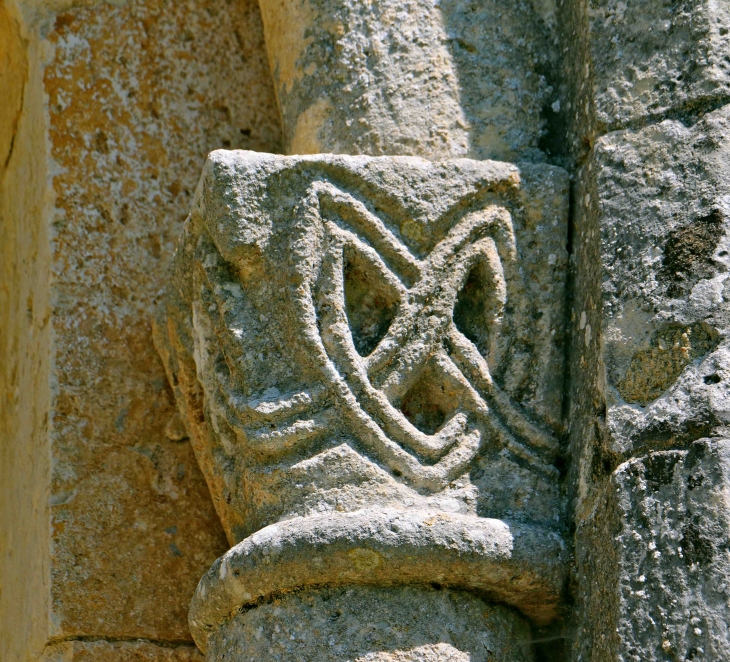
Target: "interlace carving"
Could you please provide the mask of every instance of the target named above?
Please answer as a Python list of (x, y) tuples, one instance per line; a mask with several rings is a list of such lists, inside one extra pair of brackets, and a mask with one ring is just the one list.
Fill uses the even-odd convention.
[[(234, 520), (246, 521), (242, 534), (283, 514), (341, 507), (343, 484), (388, 481), (389, 504), (445, 491), (472, 505), (472, 482), (485, 472), (476, 466), (500, 465), (501, 475), (525, 470), (541, 484), (554, 484), (559, 472), (553, 464), (559, 449), (553, 431), (514, 396), (539, 392), (536, 356), (553, 342), (534, 321), (541, 318), (534, 295), (555, 285), (536, 283), (555, 254), (529, 264), (520, 246), (513, 212), (524, 214), (524, 203), (495, 190), (512, 176), (510, 169), (470, 182), (465, 192), (447, 192), (433, 210), (423, 204), (420, 220), (397, 195), (377, 189), (377, 177), (324, 166), (304, 161), (253, 177), (241, 166), (248, 183), (221, 186), (217, 179), (204, 176), (196, 207), (175, 262), (182, 281), (167, 307), (171, 377), (191, 427), (202, 426), (193, 441), (221, 509), (235, 511)], [(349, 487), (344, 509), (367, 506), (366, 488)], [(490, 494), (509, 493), (510, 487), (492, 483), (476, 495), (500, 505)], [(292, 485), (299, 485), (307, 505), (297, 506)], [(372, 161), (406, 171), (409, 165), (382, 159)], [(422, 182), (406, 194), (419, 194)]]
[(560, 412), (567, 178), (556, 168), (464, 161), (433, 164), (415, 159), (317, 156), (292, 158), (223, 151), (210, 156), (175, 261), (174, 273), (155, 335), (182, 413), (232, 547), (202, 579), (190, 610), (191, 631), (201, 647), (220, 622), (241, 607), (280, 592), (321, 585), (438, 583), (483, 592), (544, 624), (556, 616), (564, 574), (564, 546), (554, 527), (561, 509), (555, 431)]
[[(207, 395), (217, 398), (227, 419), (234, 418), (243, 444), (257, 455), (267, 459), (291, 451), (315, 437), (334, 433), (344, 423), (395, 473), (422, 489), (439, 490), (465, 470), (483, 442), (490, 438), (542, 473), (555, 472), (548, 463), (558, 449), (553, 435), (538, 427), (493, 381), (487, 361), (499, 352), (509, 281), (521, 279), (511, 218), (508, 210), (495, 206), (467, 211), (425, 259), (418, 260), (389, 229), (358, 200), (328, 182), (316, 181), (298, 207), (289, 247), (289, 265), (301, 284), (292, 303), (305, 334), (302, 339), (311, 357), (317, 357), (323, 382), (317, 388), (276, 398), (248, 398), (237, 392), (229, 371), (216, 371), (219, 392)], [(491, 340), (485, 356), (454, 322), (454, 310), (468, 283), (484, 300), (469, 302), (483, 310), (484, 335)], [(369, 304), (377, 333), (351, 321), (361, 314), (347, 298), (348, 281), (358, 277), (357, 269), (370, 275), (373, 287), (390, 293)], [(430, 434), (419, 429), (404, 411), (403, 403), (416, 386), (438, 392), (436, 401), (421, 403), (424, 408), (443, 407), (443, 424)], [(206, 324), (214, 324), (213, 314), (229, 309), (224, 286), (214, 296), (215, 305), (196, 308), (196, 315), (208, 317)], [(209, 258), (203, 266), (213, 283), (220, 265)], [(393, 318), (384, 326), (377, 317), (388, 312)], [(377, 340), (371, 350), (364, 342), (366, 337)], [(475, 273), (480, 280), (477, 286), (468, 280)], [(232, 356), (225, 356), (226, 365), (236, 364)], [(324, 401), (334, 405), (323, 410)]]

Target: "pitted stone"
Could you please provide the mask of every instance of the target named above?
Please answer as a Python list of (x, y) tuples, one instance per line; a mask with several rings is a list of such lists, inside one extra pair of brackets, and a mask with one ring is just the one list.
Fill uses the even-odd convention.
[(235, 614), (211, 639), (208, 660), (222, 660), (298, 662), (306, 659), (321, 662), (450, 662), (529, 662), (533, 659), (530, 648), (531, 632), (525, 620), (507, 608), (488, 604), (468, 593), (428, 587), (352, 587), (322, 589), (311, 592), (285, 595), (255, 609)]
[(728, 424), (729, 403), (724, 382), (730, 359), (727, 342), (730, 319), (727, 308), (730, 191), (725, 174), (730, 147), (727, 137), (730, 124), (730, 109), (725, 108), (708, 114), (691, 129), (673, 120), (636, 131), (615, 132), (598, 140), (592, 159), (601, 235), (603, 274), (603, 360), (606, 370), (608, 412), (606, 418), (611, 439), (608, 450), (624, 460), (648, 448), (667, 448), (688, 443)]
[[(178, 253), (170, 293), (157, 338), (199, 458), (232, 542), (278, 519), (333, 510), (355, 510), (377, 503), (551, 522), (560, 511), (555, 469), (562, 389), (561, 341), (565, 270), (566, 176), (557, 168), (459, 160), (434, 164), (414, 158), (283, 157), (243, 152), (215, 152), (208, 161)], [(378, 328), (389, 305), (393, 316), (367, 357), (357, 351), (357, 328)], [(347, 295), (362, 284), (376, 295), (370, 301)], [(438, 430), (425, 429), (418, 412), (438, 417)], [(354, 325), (351, 305), (358, 305), (365, 320)], [(512, 484), (503, 485), (489, 478), (512, 474)]]
[(481, 2), (473, 0), (375, 0), (366, 4), (351, 0), (264, 0), (260, 3), (270, 64), (281, 112), (286, 152), (294, 154), (336, 153), (382, 155), (413, 155), (436, 160), (455, 157), (545, 160), (540, 148), (546, 125), (543, 107), (553, 102), (553, 91), (545, 75), (555, 57), (553, 8), (549, 4)]
[(557, 462), (561, 426), (563, 318), (567, 261), (567, 176), (555, 167), (457, 160), (434, 163), (411, 157), (282, 157), (257, 153), (219, 151), (209, 156), (175, 260), (173, 276), (155, 334), (185, 423), (232, 545), (240, 541), (201, 581), (191, 611), (191, 628), (200, 647), (231, 613), (283, 592), (324, 585), (438, 583), (480, 592), (519, 609), (538, 623), (547, 623), (558, 614), (565, 559), (559, 525), (562, 509)]
[(730, 444), (726, 438), (697, 440), (688, 450), (658, 451), (621, 464), (606, 483), (600, 504), (588, 518), (579, 524), (579, 534), (586, 542), (578, 547), (579, 577), (588, 588), (584, 598), (590, 609), (589, 637), (580, 642), (579, 654), (585, 655), (584, 659), (622, 659), (628, 662), (657, 662), (669, 659), (690, 660), (726, 660), (730, 654), (729, 618), (730, 564), (727, 553), (730, 525), (726, 503), (730, 474)]
[(509, 524), (499, 520), (429, 511), (375, 508), (351, 513), (336, 513), (292, 519), (265, 527), (238, 544), (216, 562), (201, 580), (190, 608), (190, 629), (201, 650), (206, 650), (208, 638), (233, 614), (282, 593), (325, 585), (361, 585), (390, 586), (402, 584), (433, 584), (471, 590), (518, 609), (538, 624), (548, 623), (558, 615), (560, 594), (565, 577), (566, 547), (556, 533), (543, 527)]

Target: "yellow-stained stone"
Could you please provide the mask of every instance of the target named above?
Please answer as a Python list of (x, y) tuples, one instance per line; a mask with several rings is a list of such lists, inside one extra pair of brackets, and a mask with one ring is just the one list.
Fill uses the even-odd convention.
[(28, 66), (26, 48), (20, 32), (20, 26), (9, 8), (3, 2), (0, 6), (0, 87), (3, 91), (3, 102), (0, 106), (0, 178), (8, 163), (13, 147), (23, 104), (23, 95)]
[(255, 1), (194, 0), (187, 3), (141, 0), (118, 6), (104, 4), (67, 11), (35, 23), (29, 2), (22, 8), (27, 24), (0, 4), (0, 79), (4, 96), (0, 113), (0, 304), (3, 316), (0, 332), (0, 604), (0, 660), (39, 660), (49, 643), (77, 637), (150, 640), (151, 644), (62, 643), (72, 660), (190, 661), (199, 659), (193, 647), (167, 648), (153, 642), (190, 642), (186, 616), (190, 596), (204, 570), (226, 549), (225, 539), (188, 441), (168, 438), (164, 431), (175, 410), (151, 337), (151, 318), (206, 152), (223, 146), (278, 151), (280, 131)]
[(44, 652), (41, 662), (203, 662), (203, 656), (193, 645), (180, 645), (162, 646), (147, 642), (107, 642), (103, 641), (89, 642), (72, 641), (49, 646)]
[(190, 596), (204, 570), (225, 548), (224, 538), (189, 444), (170, 441), (163, 432), (175, 408), (151, 340), (151, 316), (206, 153), (219, 145), (276, 150), (279, 129), (264, 56), (259, 15), (254, 2), (207, 2), (173, 3), (151, 0), (118, 8), (107, 5), (60, 14), (49, 38), (54, 54), (44, 76), (50, 120), (51, 157), (55, 163), (53, 233), (53, 326), (55, 349), (52, 500), (52, 600), (58, 634), (183, 640), (189, 638), (186, 615)]
[[(0, 624), (0, 661), (24, 662), (42, 651), (48, 637), (49, 515), (48, 510), (50, 460), (48, 443), (50, 389), (50, 353), (51, 331), (49, 321), (50, 248), (46, 221), (50, 199), (46, 194), (45, 129), (43, 99), (37, 39), (26, 45), (22, 24), (6, 5), (0, 3), (0, 149), (3, 153), (0, 162)], [(10, 70), (17, 65), (28, 67), (25, 71)], [(23, 113), (15, 113), (22, 101)]]

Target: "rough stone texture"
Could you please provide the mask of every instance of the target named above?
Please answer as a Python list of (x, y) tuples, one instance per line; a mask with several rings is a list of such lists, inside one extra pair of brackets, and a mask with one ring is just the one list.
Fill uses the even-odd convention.
[(605, 539), (613, 539), (619, 553), (596, 562), (588, 544), (580, 549), (579, 564), (592, 568), (584, 584), (589, 588), (587, 599), (594, 607), (589, 627), (592, 635), (583, 639), (582, 659), (606, 660), (617, 659), (635, 662), (674, 660), (722, 660), (730, 658), (730, 601), (727, 596), (730, 589), (730, 521), (727, 508), (727, 492), (730, 485), (730, 441), (705, 439), (695, 443), (686, 451), (659, 451), (620, 465), (606, 485), (601, 506), (582, 525), (581, 535), (593, 544), (605, 548)]
[(553, 59), (554, 10), (550, 4), (475, 2), (471, 0), (426, 0), (359, 2), (347, 0), (264, 0), (261, 4), (269, 56), (283, 122), (286, 151), (293, 154), (334, 153), (382, 155), (413, 155), (429, 158), (458, 157), (541, 160), (540, 142), (545, 130), (544, 107), (553, 104), (552, 89), (545, 77)]
[(695, 112), (710, 104), (726, 101), (730, 98), (730, 64), (727, 59), (730, 42), (730, 9), (726, 3), (709, 0), (679, 0), (658, 3), (651, 0), (625, 3), (618, 0), (594, 0), (589, 7), (596, 119), (603, 130), (625, 126), (630, 123), (677, 112)]
[(162, 646), (153, 643), (141, 641), (131, 642), (119, 642), (97, 641), (89, 642), (71, 641), (52, 645), (46, 648), (40, 662), (203, 662), (203, 656), (198, 649), (191, 645), (177, 645), (173, 644)]
[(565, 578), (565, 545), (552, 530), (534, 526), (509, 524), (499, 520), (443, 512), (375, 507), (348, 513), (332, 513), (304, 518), (293, 518), (264, 528), (244, 540), (215, 562), (200, 582), (190, 608), (190, 631), (203, 651), (210, 636), (229, 615), (237, 613), (243, 605), (253, 605), (268, 597), (289, 591), (320, 586), (426, 584), (457, 587), (470, 590), (516, 608), (538, 625), (547, 625), (559, 615), (559, 599)]
[[(165, 431), (175, 410), (151, 337), (152, 312), (205, 155), (210, 149), (228, 146), (278, 150), (278, 120), (263, 48), (263, 35), (255, 2), (137, 2), (52, 13), (61, 6), (24, 5), (17, 33), (5, 7), (0, 12), (0, 63), (16, 67), (9, 79), (3, 74), (3, 100), (0, 120), (2, 235), (2, 374), (0, 494), (2, 572), (0, 660), (36, 660), (50, 638), (95, 637), (190, 641), (185, 612), (198, 577), (227, 546), (188, 441)], [(27, 49), (28, 73), (15, 65), (24, 58), (19, 46)], [(23, 113), (14, 112), (21, 97)]]
[[(560, 430), (562, 383), (560, 360), (565, 269), (566, 177), (558, 168), (456, 160), (432, 165), (420, 159), (321, 157), (300, 159), (222, 150), (209, 157), (178, 254), (168, 300), (156, 337), (230, 540), (237, 540), (280, 517), (363, 507), (375, 489), (382, 503), (438, 504), (440, 509), (552, 522), (560, 515), (552, 459), (558, 449), (551, 433)], [(357, 293), (363, 283), (377, 295), (370, 300)], [(471, 466), (472, 490), (460, 477)], [(436, 417), (436, 426), (418, 416), (419, 410)], [(370, 348), (359, 344), (370, 338), (377, 342)], [(334, 482), (327, 488), (322, 481), (330, 474)], [(353, 484), (345, 489), (336, 482), (345, 479)], [(511, 474), (516, 484), (497, 479)], [(517, 475), (531, 487), (521, 490)], [(242, 442), (250, 452), (236, 451)]]
[[(726, 386), (728, 317), (724, 286), (727, 276), (728, 150), (728, 108), (721, 108), (689, 127), (671, 119), (639, 130), (616, 131), (598, 139), (586, 165), (580, 170), (576, 199), (577, 284), (571, 323), (573, 328), (571, 417), (576, 503), (577, 617), (585, 634), (575, 642), (576, 659), (632, 659), (644, 649), (631, 633), (645, 628), (640, 611), (621, 600), (612, 568), (631, 566), (631, 553), (611, 531), (611, 500), (632, 500), (637, 485), (611, 474), (619, 464), (652, 451), (683, 453), (695, 440), (711, 434), (722, 434), (727, 424), (728, 399)], [(712, 598), (700, 592), (692, 605), (692, 618), (712, 621), (717, 618)], [(706, 515), (708, 526), (719, 526), (727, 518), (726, 503), (718, 502)], [(672, 613), (676, 607), (656, 590), (651, 599), (652, 607)], [(695, 581), (689, 569), (680, 564), (673, 571), (677, 582), (692, 586)], [(668, 496), (664, 500), (678, 511), (682, 506)], [(665, 656), (645, 659), (671, 659), (675, 653), (664, 651)]]
[(325, 589), (311, 593), (287, 595), (270, 603), (234, 616), (211, 640), (207, 655), (208, 660), (221, 660), (298, 662), (302, 660), (376, 662), (527, 662), (531, 659), (529, 626), (518, 616), (504, 607), (488, 605), (468, 593), (412, 587), (398, 589), (353, 587), (338, 589)]
[[(45, 150), (45, 129), (38, 39), (26, 34), (16, 12), (4, 4), (0, 8), (0, 86), (3, 96), (0, 112), (0, 149), (6, 150), (0, 163), (0, 532), (0, 660), (25, 660), (42, 652), (49, 633), (49, 475), (48, 434), (50, 397), (50, 307), (49, 294), (50, 250), (46, 220), (50, 199), (44, 193), (47, 174), (44, 160), (37, 157)], [(7, 122), (6, 110), (14, 110), (20, 98), (22, 102), (22, 112)], [(5, 67), (21, 62), (26, 64), (26, 71), (9, 72)]]
[(54, 55), (44, 75), (50, 118), (51, 156), (58, 167), (53, 182), (57, 205), (53, 219), (53, 326), (55, 345), (52, 505), (53, 535), (52, 587), (54, 612), (61, 635), (141, 636), (171, 640), (188, 638), (185, 616), (189, 596), (200, 575), (224, 544), (189, 445), (169, 441), (163, 431), (173, 412), (162, 369), (151, 342), (151, 314), (206, 151), (221, 144), (275, 148), (276, 126), (271, 120), (272, 100), (260, 51), (260, 29), (256, 12), (249, 4), (214, 3), (179, 5), (139, 1), (123, 8), (97, 8), (59, 15), (49, 39)]
[(708, 114), (690, 130), (674, 120), (638, 131), (613, 133), (597, 141), (594, 157), (602, 237), (604, 312), (603, 332), (608, 404), (607, 421), (611, 439), (610, 451), (624, 457), (641, 452), (644, 447), (678, 447), (727, 424), (729, 407), (726, 378), (730, 355), (725, 345), (730, 325), (726, 296), (730, 252), (730, 239), (726, 236), (730, 203), (730, 183), (727, 178), (730, 153), (728, 135), (730, 109), (724, 109)]
[[(646, 620), (644, 607), (622, 601), (617, 571), (632, 565), (633, 548), (616, 538), (614, 504), (635, 502), (637, 484), (612, 473), (622, 463), (653, 452), (684, 453), (694, 441), (710, 434), (724, 435), (727, 401), (725, 385), (727, 306), (722, 290), (726, 269), (727, 145), (728, 59), (728, 3), (700, 2), (630, 2), (565, 0), (557, 4), (563, 58), (560, 88), (562, 118), (567, 132), (562, 162), (577, 165), (572, 210), (574, 261), (571, 325), (569, 418), (571, 422), (569, 452), (577, 567), (574, 587), (576, 631), (572, 652), (574, 660), (681, 659), (723, 659), (728, 654), (700, 653), (679, 638), (657, 652), (655, 638), (641, 641), (640, 630), (659, 636)], [(698, 591), (691, 617), (712, 620), (718, 612), (713, 598)], [(655, 590), (647, 600), (652, 608), (685, 614), (666, 594)], [(694, 577), (681, 564), (673, 570), (677, 585), (693, 586)], [(720, 525), (727, 517), (727, 505), (718, 501), (706, 516)], [(703, 581), (721, 583), (722, 571), (713, 565)], [(681, 489), (665, 498), (670, 507), (682, 508)], [(635, 514), (626, 513), (628, 527)]]
[[(564, 567), (560, 536), (571, 519), (576, 526), (574, 658), (599, 660), (728, 658), (726, 484), (728, 203), (728, 3), (563, 0), (554, 11), (550, 3), (394, 2), (262, 2), (287, 150), (542, 160), (544, 153), (578, 167), (573, 191), (570, 398), (562, 412), (562, 283), (566, 274), (565, 183), (543, 196), (540, 171), (492, 164), (452, 163), (441, 184), (423, 183), (440, 167), (402, 160), (390, 169), (336, 160), (285, 161), (260, 156), (260, 171), (237, 179), (208, 170), (187, 229), (191, 248), (176, 272), (197, 277), (171, 306), (159, 340), (185, 416), (175, 414), (150, 342), (148, 321), (205, 152), (214, 146), (278, 150), (279, 139), (255, 6), (218, 0), (171, 5), (153, 0), (78, 10), (93, 0), (30, 0), (0, 7), (0, 309), (8, 312), (0, 333), (0, 563), (0, 659), (17, 660), (47, 659), (195, 660), (182, 615), (196, 578), (225, 546), (187, 441), (189, 430), (231, 544), (240, 542), (206, 573), (192, 611), (225, 620), (238, 606), (260, 604), (227, 623), (244, 639), (277, 617), (276, 592), (308, 588), (282, 599), (297, 617), (318, 619), (326, 609), (316, 583), (382, 583), (391, 587), (327, 589), (330, 602), (353, 590), (351, 620), (326, 624), (356, 649), (357, 636), (336, 629), (369, 617), (376, 591), (392, 602), (443, 600), (456, 594), (398, 587), (395, 583), (429, 581), (481, 591), (534, 617), (535, 600), (553, 614)], [(439, 638), (360, 654), (363, 659), (464, 659), (466, 652)], [(500, 229), (456, 249), (437, 219), (454, 200), (472, 223)], [(574, 510), (564, 518), (556, 442), (570, 420), (568, 478)], [(284, 313), (310, 293), (309, 317)], [(502, 621), (485, 629), (492, 639), (509, 627)], [(289, 634), (271, 633), (277, 645), (292, 645)], [(483, 175), (488, 196), (472, 188)]]
[[(559, 532), (562, 506), (556, 462), (562, 409), (562, 336), (566, 258), (567, 177), (560, 168), (462, 160), (434, 163), (406, 157), (279, 157), (257, 153), (218, 151), (209, 156), (176, 257), (166, 302), (155, 335), (185, 422), (230, 541), (245, 540), (214, 565), (199, 586), (191, 611), (191, 628), (200, 647), (226, 614), (277, 592), (314, 584), (438, 582), (481, 590), (545, 623), (554, 618), (562, 580)], [(386, 561), (359, 574), (349, 560), (352, 553)], [(515, 528), (488, 516), (526, 523)]]
[(562, 56), (560, 82), (560, 122), (569, 125), (567, 141), (573, 156), (584, 157), (595, 139), (609, 131), (657, 122), (667, 118), (684, 119), (691, 123), (704, 113), (730, 101), (730, 66), (727, 55), (730, 44), (730, 11), (726, 3), (712, 0), (672, 0), (668, 2), (607, 0), (560, 0), (557, 11)]

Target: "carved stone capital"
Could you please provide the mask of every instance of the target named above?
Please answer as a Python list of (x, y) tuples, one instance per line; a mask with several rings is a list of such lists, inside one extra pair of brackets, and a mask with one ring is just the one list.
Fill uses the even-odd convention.
[(176, 255), (172, 278), (156, 330), (157, 343), (198, 458), (233, 548), (202, 578), (189, 615), (193, 634), (201, 649), (233, 614), (291, 591), (326, 586), (432, 584), (472, 591), (517, 609), (540, 625), (556, 616), (564, 577), (558, 461), (562, 390), (564, 293), (566, 273), (567, 175), (556, 167), (462, 160), (434, 163), (411, 157), (283, 157), (257, 153), (219, 151), (209, 157)]

